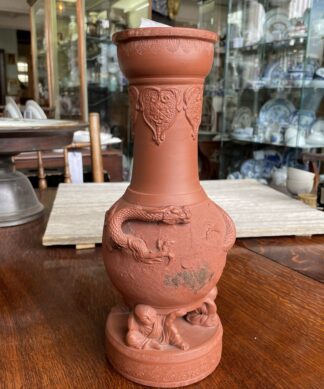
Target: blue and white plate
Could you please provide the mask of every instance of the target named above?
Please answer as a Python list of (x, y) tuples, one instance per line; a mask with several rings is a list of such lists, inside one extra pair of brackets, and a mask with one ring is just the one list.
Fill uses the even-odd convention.
[(272, 62), (267, 65), (264, 71), (263, 79), (265, 83), (268, 87), (277, 87), (281, 85), (282, 85), (282, 83), (288, 79), (288, 74), (285, 70), (280, 60), (278, 60)]
[(258, 178), (262, 177), (263, 171), (263, 161), (258, 161), (253, 159), (249, 159), (242, 163), (242, 164), (240, 168), (240, 172), (243, 176), (245, 178)]
[(290, 122), (290, 118), (295, 109), (294, 105), (288, 100), (283, 98), (274, 98), (265, 103), (262, 107), (259, 113), (259, 121), (261, 125), (266, 127), (271, 124), (276, 123), (280, 126), (285, 126)]
[(306, 110), (298, 110), (300, 111), (296, 111), (291, 115), (290, 120), (290, 124), (295, 126), (299, 126), (302, 130), (308, 131), (316, 120), (316, 116), (314, 111)]

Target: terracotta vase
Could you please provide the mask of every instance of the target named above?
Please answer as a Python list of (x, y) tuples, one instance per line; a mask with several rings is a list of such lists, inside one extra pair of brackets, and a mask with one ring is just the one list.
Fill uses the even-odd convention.
[(103, 237), (104, 261), (109, 277), (124, 299), (125, 306), (115, 307), (108, 316), (106, 328), (106, 350), (109, 360), (115, 369), (131, 380), (149, 386), (170, 387), (183, 386), (199, 381), (211, 373), (219, 363), (222, 346), (222, 326), (218, 316), (214, 300), (217, 294), (216, 284), (224, 268), (227, 252), (235, 242), (235, 227), (228, 215), (208, 198), (199, 182), (197, 142), (199, 125), (201, 117), (204, 78), (211, 69), (216, 35), (207, 31), (183, 28), (144, 28), (127, 30), (115, 34), (113, 38), (118, 48), (118, 56), (121, 69), (129, 81), (132, 126), (134, 134), (134, 162), (132, 180), (124, 195), (111, 208), (106, 215)]

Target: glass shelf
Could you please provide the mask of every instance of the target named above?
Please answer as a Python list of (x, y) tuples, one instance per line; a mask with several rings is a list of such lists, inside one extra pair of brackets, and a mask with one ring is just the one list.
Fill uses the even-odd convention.
[(96, 36), (87, 34), (86, 37), (86, 38), (88, 41), (92, 41), (98, 43), (102, 43), (111, 44), (113, 43), (111, 39), (106, 35)]
[(68, 41), (62, 42), (58, 42), (58, 50), (62, 51), (66, 51), (71, 49), (71, 48), (73, 45), (76, 49), (78, 45), (78, 41), (76, 40), (70, 40)]
[(262, 141), (251, 138), (245, 138), (247, 139), (240, 138), (240, 139), (233, 137), (229, 137), (231, 138), (226, 138), (221, 140), (226, 141), (241, 143), (251, 143), (263, 145), (277, 146), (282, 147), (288, 148), (305, 149), (321, 148), (324, 147), (324, 145), (312, 145), (296, 146), (287, 145), (284, 143), (276, 143), (268, 141)]
[(232, 89), (231, 88), (231, 92), (227, 95), (232, 97), (233, 93), (234, 93), (243, 92), (241, 91), (249, 90), (255, 92), (259, 92), (263, 90), (267, 90), (281, 92), (290, 92), (288, 91), (294, 92), (299, 91), (301, 94), (305, 89), (307, 90), (311, 90), (324, 89), (324, 79), (322, 80), (315, 80), (319, 82), (313, 85), (309, 84), (310, 85), (291, 85), (276, 87), (278, 86), (266, 86), (266, 85), (259, 87), (254, 87), (250, 85), (244, 86), (240, 88)]
[(278, 40), (270, 42), (260, 42), (250, 45), (239, 47), (233, 47), (233, 42), (230, 42), (230, 51), (239, 51), (243, 53), (248, 52), (248, 53), (255, 52), (259, 51), (260, 49), (271, 50), (280, 50), (293, 49), (304, 48), (307, 42), (307, 35), (303, 36), (293, 37), (282, 40)]

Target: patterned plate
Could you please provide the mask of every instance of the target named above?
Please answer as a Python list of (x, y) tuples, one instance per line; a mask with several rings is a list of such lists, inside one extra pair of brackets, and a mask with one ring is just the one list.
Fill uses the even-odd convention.
[(276, 9), (270, 11), (266, 13), (266, 20), (264, 25), (265, 37), (265, 42), (271, 42), (281, 40), (287, 38), (288, 34), (289, 26), (289, 22), (288, 13), (281, 9)]
[(265, 103), (262, 107), (259, 113), (259, 122), (261, 125), (266, 127), (271, 124), (276, 123), (280, 126), (287, 125), (290, 121), (291, 116), (295, 109), (294, 105), (288, 100), (283, 98), (274, 98)]
[(268, 87), (277, 87), (281, 85), (283, 81), (287, 81), (288, 77), (288, 73), (285, 71), (283, 66), (282, 65), (282, 61), (278, 60), (272, 62), (266, 66), (263, 79), (265, 83)]
[(240, 107), (236, 112), (232, 124), (233, 130), (240, 129), (248, 128), (251, 127), (252, 119), (252, 113), (249, 107)]
[(290, 123), (293, 125), (298, 126), (303, 130), (308, 131), (316, 120), (316, 116), (314, 111), (304, 110), (298, 110), (300, 111), (296, 111), (291, 115), (290, 119)]

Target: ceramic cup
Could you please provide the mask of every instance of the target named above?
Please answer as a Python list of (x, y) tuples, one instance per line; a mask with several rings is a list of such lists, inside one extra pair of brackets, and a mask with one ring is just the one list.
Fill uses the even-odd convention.
[(298, 128), (294, 126), (289, 126), (286, 131), (285, 134), (285, 143), (287, 146), (294, 147), (298, 146), (301, 147), (305, 146), (306, 142), (305, 136), (303, 132), (300, 132), (299, 134)]
[(313, 133), (309, 135), (306, 140), (306, 143), (310, 145), (323, 146), (324, 146), (324, 134), (320, 133)]
[(305, 171), (300, 169), (292, 168), (288, 168), (287, 177), (287, 189), (291, 194), (296, 195), (300, 194), (301, 193), (309, 193), (313, 190), (314, 180), (315, 174), (310, 172)]

